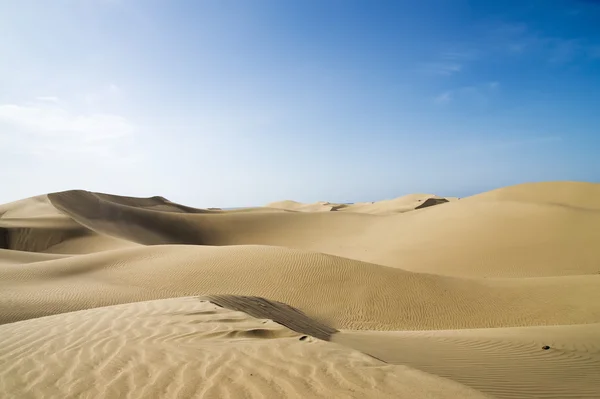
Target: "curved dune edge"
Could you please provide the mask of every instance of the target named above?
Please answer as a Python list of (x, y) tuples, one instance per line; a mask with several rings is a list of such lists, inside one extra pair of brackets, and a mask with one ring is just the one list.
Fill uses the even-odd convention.
[(600, 184), (594, 183), (567, 181), (555, 181), (549, 182), (525, 183), (496, 189), (465, 198), (468, 202), (477, 201), (507, 201), (527, 203), (545, 204), (553, 206), (559, 206), (584, 210), (591, 210), (600, 211)]
[(29, 252), (50, 252), (58, 254), (75, 254), (101, 251), (136, 246), (136, 243), (107, 235), (89, 229), (55, 207), (51, 201), (48, 195), (41, 195), (0, 206), (0, 249)]
[(195, 298), (177, 298), (112, 306), (45, 317), (0, 326), (0, 334), (3, 338), (0, 348), (0, 390), (8, 397), (118, 397), (143, 398), (220, 397), (357, 398), (482, 398), (486, 396), (472, 389), (452, 381), (404, 366), (387, 364), (352, 349), (310, 337), (306, 338), (272, 321), (253, 318), (244, 313), (225, 309)]
[(195, 295), (231, 295), (258, 296), (285, 303), (334, 328), (373, 330), (418, 330), (591, 323), (600, 322), (600, 276), (549, 278), (516, 280), (512, 279), (486, 280), (463, 279), (416, 273), (323, 254), (278, 247), (258, 246), (238, 246), (224, 247), (171, 245), (130, 248), (25, 264), (0, 266), (0, 322), (4, 323), (62, 312), (143, 300)]
[(14, 219), (60, 217), (65, 218), (51, 203), (47, 195), (39, 195), (36, 196), (0, 205), (0, 220), (9, 218)]
[[(51, 202), (79, 224), (95, 234), (89, 241), (96, 240), (98, 235), (116, 240), (114, 248), (124, 247), (126, 242), (136, 245), (186, 244), (222, 246), (233, 245), (269, 245), (303, 249), (417, 272), (464, 277), (542, 277), (576, 275), (597, 275), (600, 271), (600, 248), (596, 244), (600, 239), (600, 213), (590, 208), (590, 203), (600, 203), (600, 195), (595, 196), (595, 185), (572, 183), (574, 195), (557, 193), (555, 200), (546, 195), (548, 185), (541, 184), (542, 195), (537, 195), (538, 185), (500, 189), (490, 198), (483, 194), (412, 212), (388, 216), (340, 212), (291, 212), (273, 211), (251, 212), (189, 213), (165, 212), (124, 205), (103, 199), (94, 194), (79, 191), (51, 194)], [(57, 245), (47, 251), (79, 253), (83, 245), (72, 243), (73, 238), (65, 237), (62, 246)], [(108, 242), (97, 248), (108, 249)]]
[(0, 206), (0, 364), (10, 366), (0, 368), (0, 392), (41, 397), (116, 396), (129, 391), (131, 396), (280, 397), (465, 397), (478, 392), (500, 398), (598, 398), (600, 299), (600, 184), (554, 182), (512, 186), (422, 209), (399, 212), (411, 196), (386, 202), (344, 205), (334, 211), (320, 211), (336, 204), (322, 203), (296, 211), (268, 208), (253, 208), (230, 211), (192, 209), (161, 197), (133, 198), (77, 190), (35, 197)]

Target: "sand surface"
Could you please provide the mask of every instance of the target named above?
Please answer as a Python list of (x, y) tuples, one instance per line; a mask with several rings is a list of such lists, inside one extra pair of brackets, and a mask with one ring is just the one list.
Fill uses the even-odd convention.
[(296, 398), (453, 398), (486, 397), (511, 398), (600, 398), (600, 244), (600, 184), (557, 182), (512, 186), (461, 199), (418, 194), (377, 202), (356, 204), (277, 202), (264, 207), (232, 210), (198, 209), (174, 203), (162, 197), (132, 198), (77, 190), (43, 195), (0, 206), (0, 397), (260, 398), (285, 397)]

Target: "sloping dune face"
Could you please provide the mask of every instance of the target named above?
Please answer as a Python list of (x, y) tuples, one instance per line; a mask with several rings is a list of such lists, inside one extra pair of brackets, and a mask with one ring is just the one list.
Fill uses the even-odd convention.
[(506, 397), (600, 397), (597, 375), (600, 368), (600, 184), (556, 182), (516, 185), (458, 200), (427, 194), (416, 194), (379, 202), (356, 204), (278, 202), (265, 207), (226, 211), (187, 207), (161, 197), (135, 198), (76, 190), (39, 196), (0, 206), (0, 392), (7, 397), (340, 397)]
[(279, 397), (360, 398), (366, 397), (389, 398), (483, 398), (481, 394), (458, 383), (401, 365), (390, 365), (350, 348), (301, 335), (269, 320), (260, 320), (243, 313), (221, 308), (199, 298), (176, 298), (93, 309), (2, 325), (0, 331), (3, 341), (0, 347), (0, 359), (7, 360), (0, 370), (0, 390), (8, 397), (53, 397), (210, 398)]

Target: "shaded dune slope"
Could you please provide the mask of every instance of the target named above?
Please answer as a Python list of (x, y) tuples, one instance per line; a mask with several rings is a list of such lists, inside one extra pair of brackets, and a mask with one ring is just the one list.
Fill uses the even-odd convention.
[(253, 317), (267, 319), (269, 319), (290, 329), (299, 333), (306, 334), (322, 340), (329, 341), (332, 334), (338, 331), (335, 329), (308, 317), (302, 312), (286, 304), (259, 297), (240, 296), (230, 295), (213, 295), (206, 297), (208, 300), (222, 307), (243, 312)]
[[(112, 200), (112, 196), (99, 195), (84, 191), (70, 191), (66, 192), (49, 194), (50, 201), (56, 208), (90, 230), (146, 245), (174, 243), (183, 244), (202, 244), (202, 231), (185, 218), (180, 216), (179, 212), (158, 211), (142, 206), (133, 206), (135, 200), (130, 198), (116, 202)], [(140, 199), (143, 205), (149, 199)]]
[(600, 340), (600, 184), (556, 182), (511, 186), (456, 201), (423, 193), (369, 204), (283, 203), (273, 208), (249, 208), (232, 211), (194, 209), (158, 197), (134, 198), (75, 190), (35, 197), (0, 206), (0, 354), (0, 390), (10, 396), (55, 397), (107, 396), (152, 397), (395, 397), (599, 398)]
[(139, 208), (166, 212), (187, 213), (206, 213), (213, 212), (208, 210), (195, 208), (172, 202), (161, 196), (157, 196), (145, 198), (120, 196), (100, 193), (90, 193), (83, 190), (75, 190), (70, 192), (70, 194), (75, 196), (80, 195), (91, 195), (101, 200), (107, 201), (118, 204)]
[(87, 228), (56, 208), (52, 203), (47, 195), (43, 195), (7, 204), (0, 206), (0, 249), (7, 249), (19, 251), (67, 253), (85, 253), (134, 246), (133, 242), (122, 240), (112, 236), (99, 233)]
[[(494, 194), (485, 194), (397, 215), (384, 216), (338, 212), (259, 212), (195, 214), (161, 212), (119, 204), (85, 192), (71, 192), (51, 194), (50, 199), (55, 206), (80, 224), (95, 232), (146, 245), (170, 244), (223, 245), (275, 245), (310, 250), (408, 270), (446, 275), (481, 277), (533, 277), (571, 275), (593, 275), (600, 272), (600, 248), (596, 244), (600, 239), (600, 213), (589, 203), (600, 203), (600, 195), (595, 185), (582, 183), (558, 184), (556, 200), (551, 198), (547, 184), (518, 186), (500, 190)], [(576, 194), (560, 195), (568, 189)], [(534, 194), (539, 190), (543, 195)]]

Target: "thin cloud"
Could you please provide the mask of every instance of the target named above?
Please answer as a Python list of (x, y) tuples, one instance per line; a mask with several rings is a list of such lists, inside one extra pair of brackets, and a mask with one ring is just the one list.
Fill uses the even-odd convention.
[(491, 29), (489, 33), (490, 48), (495, 49), (499, 49), (510, 54), (520, 54), (535, 48), (539, 46), (540, 39), (537, 35), (530, 31), (529, 27), (523, 23), (502, 23)]
[(478, 59), (478, 52), (473, 49), (463, 50), (447, 50), (441, 53), (440, 57), (442, 60), (449, 61), (463, 62), (472, 61)]
[(527, 24), (519, 22), (501, 22), (491, 29), (492, 36), (497, 36), (502, 38), (507, 37), (519, 37), (524, 35), (530, 30)]
[(123, 92), (120, 86), (114, 83), (111, 83), (98, 89), (87, 93), (84, 97), (84, 101), (89, 105), (95, 105), (100, 104), (104, 102), (109, 102), (113, 101), (119, 97)]
[(430, 63), (426, 63), (422, 65), (423, 68), (426, 72), (437, 75), (449, 76), (455, 74), (459, 72), (463, 69), (463, 65), (459, 63), (455, 62), (432, 62)]
[(0, 122), (38, 134), (47, 135), (76, 135), (79, 139), (90, 140), (98, 140), (126, 136), (133, 133), (135, 127), (125, 118), (117, 115), (107, 114), (74, 114), (59, 106), (27, 106), (12, 104), (2, 104), (0, 108)]
[(455, 101), (468, 101), (472, 103), (487, 104), (490, 98), (495, 95), (495, 91), (500, 87), (500, 82), (496, 81), (494, 81), (476, 85), (464, 86), (454, 89), (445, 91), (441, 93), (434, 98), (434, 103), (442, 105)]
[(480, 45), (491, 49), (497, 52), (519, 56), (529, 56), (540, 57), (550, 64), (566, 64), (580, 60), (589, 60), (597, 58), (599, 43), (591, 42), (587, 39), (576, 37), (563, 37), (549, 36), (542, 31), (534, 30), (525, 24), (521, 23), (502, 23), (489, 28), (487, 38), (482, 41)]
[(452, 93), (451, 91), (447, 91), (440, 94), (434, 98), (434, 102), (437, 104), (446, 104), (452, 101)]
[(425, 72), (436, 75), (445, 76), (450, 76), (458, 73), (464, 70), (465, 66), (470, 62), (475, 61), (478, 57), (478, 53), (472, 49), (464, 50), (451, 49), (442, 52), (438, 55), (436, 60), (429, 62), (421, 63), (420, 66)]
[(511, 53), (523, 53), (530, 45), (530, 43), (524, 42), (514, 42), (506, 45), (507, 50)]
[(110, 83), (108, 86), (108, 91), (115, 94), (120, 92), (121, 90), (121, 88), (117, 85), (113, 83)]
[(3, 133), (0, 145), (5, 144), (4, 151), (34, 157), (40, 161), (48, 159), (78, 161), (82, 160), (104, 162), (108, 160), (112, 163), (127, 164), (138, 162), (141, 158), (134, 141), (136, 128), (133, 123), (126, 118), (118, 115), (94, 113), (90, 114), (76, 113), (54, 103), (43, 102), (24, 105), (14, 104), (0, 104), (0, 129)]
[(35, 98), (35, 100), (43, 102), (53, 103), (56, 104), (60, 102), (59, 98), (55, 96), (39, 96)]

